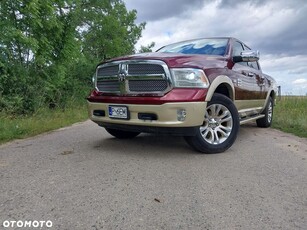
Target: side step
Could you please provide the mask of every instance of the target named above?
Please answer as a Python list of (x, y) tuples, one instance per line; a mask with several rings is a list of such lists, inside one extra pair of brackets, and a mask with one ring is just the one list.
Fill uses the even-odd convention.
[(260, 118), (266, 117), (265, 116), (265, 114), (260, 114), (258, 115), (245, 117), (245, 118), (240, 119), (240, 125), (247, 123), (251, 121), (254, 121)]

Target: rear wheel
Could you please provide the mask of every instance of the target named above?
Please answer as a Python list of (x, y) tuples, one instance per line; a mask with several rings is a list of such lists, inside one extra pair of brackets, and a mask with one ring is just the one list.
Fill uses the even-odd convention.
[(115, 137), (119, 139), (128, 139), (133, 138), (140, 134), (140, 132), (134, 132), (121, 130), (109, 128), (105, 128), (108, 133)]
[(273, 101), (272, 97), (270, 97), (267, 103), (266, 107), (262, 113), (262, 114), (266, 115), (264, 117), (257, 120), (256, 121), (258, 127), (266, 128), (271, 126), (273, 117)]
[(227, 97), (221, 94), (213, 94), (212, 100), (208, 103), (205, 114), (204, 119), (203, 125), (199, 127), (199, 131), (198, 131), (196, 136), (190, 136), (184, 137), (188, 144), (198, 151), (204, 153), (216, 153), (223, 152), (232, 146), (232, 145), (236, 139), (239, 128), (239, 118), (237, 110), (232, 101)]

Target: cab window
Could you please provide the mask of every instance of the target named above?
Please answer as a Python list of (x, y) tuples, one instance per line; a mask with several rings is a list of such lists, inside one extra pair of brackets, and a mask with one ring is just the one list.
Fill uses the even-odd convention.
[(232, 56), (240, 56), (242, 51), (244, 50), (242, 45), (241, 43), (236, 41), (233, 46), (233, 52)]
[[(243, 45), (240, 42), (236, 41), (233, 45), (233, 52), (232, 56), (239, 56), (242, 54), (240, 53), (244, 51)], [(247, 66), (247, 62), (238, 62), (236, 63), (242, 65)]]

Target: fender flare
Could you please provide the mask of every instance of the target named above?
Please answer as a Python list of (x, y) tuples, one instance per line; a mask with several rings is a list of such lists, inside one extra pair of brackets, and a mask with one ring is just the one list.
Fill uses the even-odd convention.
[(276, 103), (276, 91), (273, 89), (272, 89), (268, 91), (263, 107), (262, 111), (261, 112), (265, 111), (263, 110), (265, 109), (270, 97), (272, 96), (273, 104), (275, 107)]
[(230, 86), (230, 98), (233, 102), (235, 99), (235, 92), (234, 85), (230, 78), (225, 75), (220, 75), (216, 77), (211, 83), (205, 99), (205, 101), (209, 101), (211, 100), (213, 95), (218, 87), (219, 86), (222, 84), (226, 84), (229, 88)]

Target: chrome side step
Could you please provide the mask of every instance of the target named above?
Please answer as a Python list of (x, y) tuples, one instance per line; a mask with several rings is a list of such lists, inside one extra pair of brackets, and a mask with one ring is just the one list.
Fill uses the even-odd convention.
[(247, 123), (251, 121), (254, 121), (260, 118), (266, 117), (265, 116), (265, 114), (261, 114), (254, 116), (250, 116), (240, 119), (240, 125)]

